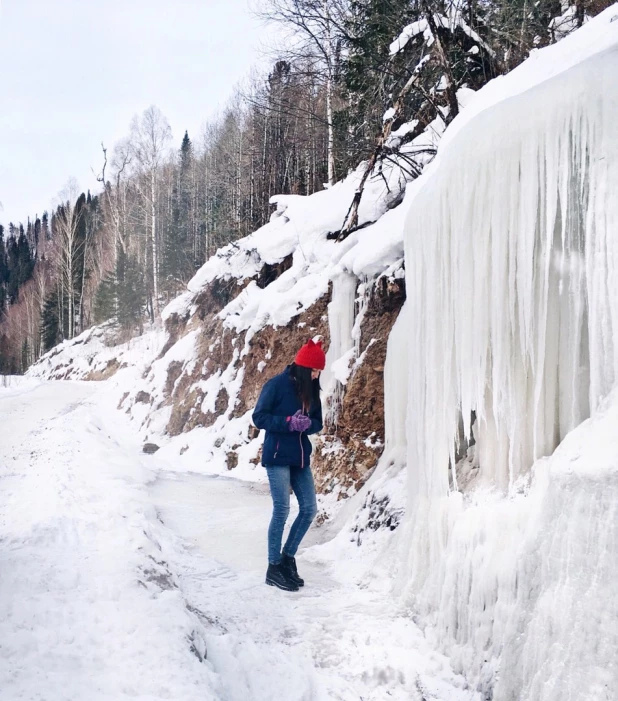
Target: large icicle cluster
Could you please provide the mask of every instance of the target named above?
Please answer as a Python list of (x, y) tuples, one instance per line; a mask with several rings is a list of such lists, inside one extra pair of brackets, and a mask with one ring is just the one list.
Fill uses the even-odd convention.
[[(437, 160), (412, 187), (406, 237), (408, 352), (408, 517), (399, 538), (403, 563), (399, 585), (452, 662), (484, 696), (498, 701), (597, 701), (616, 697), (618, 682), (615, 653), (618, 642), (616, 597), (611, 594), (618, 576), (618, 453), (616, 430), (618, 408), (618, 339), (618, 121), (618, 4), (572, 35), (535, 55), (510, 74), (485, 86), (446, 131)], [(460, 493), (448, 465), (455, 465), (457, 444), (463, 435), (474, 439), (480, 476), (476, 489)]]
[[(341, 273), (333, 278), (331, 301), (328, 306), (328, 317), (330, 341), (326, 357), (326, 366), (323, 376), (322, 382), (325, 393), (329, 398), (325, 412), (325, 421), (329, 424), (335, 424), (339, 413), (343, 396), (343, 387), (349, 374), (349, 363), (354, 353), (354, 341), (352, 334), (355, 317), (355, 306), (356, 292), (358, 281), (356, 277), (348, 273)], [(340, 364), (343, 375), (337, 373)]]
[(468, 439), (475, 436), (481, 476), (506, 489), (540, 456), (549, 455), (568, 432), (586, 418), (613, 386), (618, 369), (618, 226), (618, 53), (614, 46), (518, 96), (499, 102), (459, 128), (444, 150), (430, 176), (422, 178), (408, 218), (406, 251), (407, 283), (411, 302), (410, 463), (416, 474), (411, 481), (414, 493), (445, 494), (448, 490), (448, 465), (454, 463), (459, 423)]

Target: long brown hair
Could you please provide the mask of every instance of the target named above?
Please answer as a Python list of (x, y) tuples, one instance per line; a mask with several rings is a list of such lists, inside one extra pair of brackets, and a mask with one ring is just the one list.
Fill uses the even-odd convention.
[(319, 379), (313, 380), (311, 376), (312, 370), (308, 368), (292, 363), (290, 367), (290, 372), (296, 388), (297, 395), (301, 402), (305, 412), (309, 411), (312, 404), (318, 402), (320, 389)]

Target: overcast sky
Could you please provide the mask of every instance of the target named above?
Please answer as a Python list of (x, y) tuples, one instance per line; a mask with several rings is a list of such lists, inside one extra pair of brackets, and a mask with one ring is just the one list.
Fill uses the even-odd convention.
[(249, 0), (0, 0), (0, 203), (0, 223), (18, 222), (48, 209), (70, 176), (74, 176), (82, 190), (98, 188), (91, 169), (99, 171), (102, 164), (101, 141), (110, 149), (117, 140), (128, 133), (131, 117), (155, 103), (170, 121), (175, 145), (179, 145), (186, 128), (193, 139), (198, 138), (203, 122), (224, 105), (237, 82), (247, 76), (252, 66), (262, 61), (259, 50), (266, 29), (249, 11)]

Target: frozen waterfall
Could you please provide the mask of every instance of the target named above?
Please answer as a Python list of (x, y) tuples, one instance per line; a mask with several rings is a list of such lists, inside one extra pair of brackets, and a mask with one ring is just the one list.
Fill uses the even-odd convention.
[[(399, 584), (457, 670), (492, 701), (598, 701), (618, 698), (618, 605), (613, 592), (618, 575), (618, 390), (612, 392), (618, 376), (618, 20), (617, 4), (559, 44), (542, 50), (510, 74), (489, 84), (448, 128), (436, 160), (410, 189), (411, 204), (406, 229), (406, 265), (409, 371), (407, 424), (408, 516), (398, 538), (404, 563)], [(474, 438), (478, 470), (463, 494), (453, 469), (461, 442)]]
[(411, 342), (409, 438), (412, 494), (438, 495), (448, 493), (448, 465), (454, 461), (460, 419), (467, 439), (472, 436), (471, 415), (476, 412), (475, 433), (481, 478), (506, 490), (538, 457), (550, 454), (569, 431), (590, 415), (612, 387), (618, 370), (618, 186), (618, 52), (613, 48), (518, 96), (503, 101), (475, 117), (448, 143), (431, 175), (420, 184), (407, 222), (406, 261), (412, 335)]
[(328, 318), (330, 342), (326, 357), (326, 367), (322, 376), (322, 384), (326, 398), (325, 423), (332, 425), (336, 424), (339, 414), (344, 391), (344, 384), (347, 379), (349, 362), (353, 358), (355, 344), (353, 336), (353, 332), (355, 317), (355, 300), (358, 281), (356, 276), (343, 272), (333, 278), (331, 300), (328, 306)]

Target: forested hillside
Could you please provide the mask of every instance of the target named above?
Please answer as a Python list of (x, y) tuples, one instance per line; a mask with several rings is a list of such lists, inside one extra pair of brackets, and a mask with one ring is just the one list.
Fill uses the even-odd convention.
[[(279, 25), (286, 40), (272, 52), (270, 69), (263, 75), (256, 71), (235, 90), (227, 105), (198, 133), (174, 139), (165, 116), (153, 105), (134, 118), (123, 141), (102, 147), (99, 169), (100, 193), (81, 193), (70, 179), (51, 212), (9, 225), (0, 238), (0, 372), (21, 373), (48, 349), (96, 323), (113, 318), (122, 334), (132, 334), (156, 319), (163, 308), (217, 249), (248, 234), (270, 220), (272, 196), (280, 194), (308, 195), (333, 185), (364, 161), (363, 176), (331, 237), (342, 239), (359, 226), (358, 209), (367, 182), (383, 182), (390, 208), (400, 204), (406, 184), (415, 178), (435, 153), (435, 138), (417, 141), (425, 132), (437, 137), (456, 115), (467, 90), (477, 90), (492, 78), (513, 69), (535, 49), (559, 40), (609, 4), (606, 0), (579, 0), (573, 4), (551, 0), (487, 0), (263, 0), (259, 6), (264, 18)], [(394, 161), (402, 173), (395, 183), (384, 174)]]

